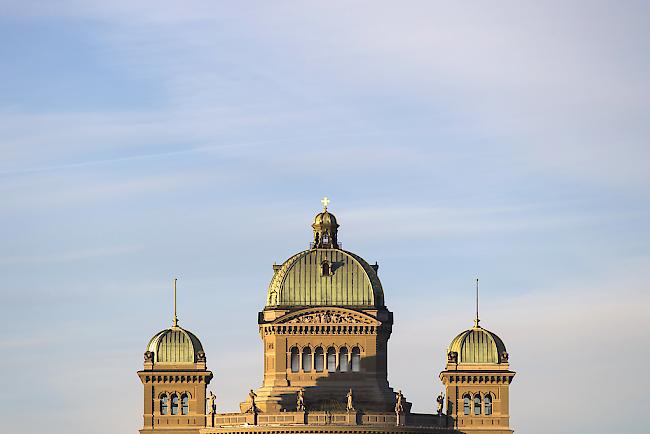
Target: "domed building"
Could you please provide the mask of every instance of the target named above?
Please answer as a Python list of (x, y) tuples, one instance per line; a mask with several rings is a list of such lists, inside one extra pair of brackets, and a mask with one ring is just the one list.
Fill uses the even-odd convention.
[(494, 333), (480, 326), (477, 302), (477, 314), (473, 327), (460, 333), (452, 340), (447, 352), (447, 363), (444, 371), (439, 374), (446, 389), (448, 414), (454, 422), (454, 427), (465, 433), (502, 434), (512, 433), (509, 424), (509, 387), (515, 374), (509, 368), (509, 356), (503, 341)]
[(206, 388), (213, 376), (206, 366), (206, 356), (200, 341), (193, 333), (178, 326), (178, 320), (176, 314), (176, 278), (174, 284), (174, 315), (172, 327), (161, 331), (151, 338), (144, 353), (144, 368), (137, 373), (144, 387), (144, 425), (140, 432), (144, 434), (167, 430), (171, 430), (178, 434), (197, 434), (200, 427), (205, 427), (206, 413)]
[[(154, 335), (146, 348), (144, 370), (138, 373), (145, 388), (144, 433), (159, 431), (200, 434), (235, 433), (432, 433), (481, 432), (487, 434), (508, 432), (507, 391), (502, 386), (515, 374), (507, 370), (507, 355), (503, 342), (494, 334), (477, 326), (462, 333), (453, 340), (448, 353), (448, 363), (440, 378), (447, 387), (447, 411), (443, 396), (438, 397), (438, 412), (431, 414), (414, 413), (404, 395), (389, 385), (387, 368), (388, 342), (392, 332), (393, 314), (386, 306), (377, 263), (371, 264), (359, 256), (343, 249), (338, 241), (339, 225), (335, 216), (327, 210), (328, 201), (324, 198), (324, 210), (315, 216), (312, 226), (313, 234), (309, 248), (292, 255), (280, 265), (273, 265), (273, 275), (266, 292), (263, 309), (258, 315), (258, 326), (263, 345), (264, 374), (261, 388), (250, 390), (237, 413), (217, 413), (212, 393), (205, 411), (206, 391), (213, 374), (205, 366), (205, 354), (198, 337), (178, 326), (175, 318), (172, 328)], [(480, 397), (481, 415), (467, 415), (457, 410), (465, 396)]]

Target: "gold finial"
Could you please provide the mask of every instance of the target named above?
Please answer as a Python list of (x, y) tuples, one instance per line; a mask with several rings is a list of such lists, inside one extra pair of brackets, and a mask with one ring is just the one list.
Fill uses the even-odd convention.
[(173, 327), (178, 327), (177, 310), (177, 278), (173, 278), (174, 296), (174, 312), (173, 323)]
[(327, 211), (327, 207), (330, 202), (326, 195), (321, 201), (324, 207), (324, 211)]
[(479, 280), (477, 277), (476, 282), (476, 310), (475, 327), (479, 327), (479, 321), (480, 323), (479, 314)]

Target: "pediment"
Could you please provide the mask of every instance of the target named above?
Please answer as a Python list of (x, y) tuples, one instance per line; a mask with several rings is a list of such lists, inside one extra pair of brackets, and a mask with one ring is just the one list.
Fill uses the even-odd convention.
[(281, 317), (274, 321), (275, 324), (316, 324), (320, 325), (325, 324), (329, 325), (334, 324), (353, 324), (378, 325), (379, 321), (367, 314), (348, 309), (332, 307), (334, 308), (319, 308), (303, 309), (299, 311), (295, 311)]

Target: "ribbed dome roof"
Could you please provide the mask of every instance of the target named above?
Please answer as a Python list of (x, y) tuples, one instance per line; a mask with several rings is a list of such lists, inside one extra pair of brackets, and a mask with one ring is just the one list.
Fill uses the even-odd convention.
[(154, 363), (158, 362), (167, 363), (196, 363), (200, 359), (204, 359), (205, 356), (201, 342), (194, 334), (178, 326), (173, 327), (162, 331), (158, 333), (152, 338), (147, 346), (147, 352), (153, 353), (153, 359)]
[(327, 211), (323, 211), (315, 216), (313, 225), (326, 225), (334, 227), (338, 227), (339, 225), (338, 224), (335, 216)]
[(318, 248), (301, 252), (291, 257), (280, 266), (274, 266), (275, 273), (269, 285), (266, 307), (315, 306), (357, 306), (380, 307), (384, 306), (384, 296), (382, 286), (375, 267), (370, 265), (362, 258), (350, 252), (339, 249)]
[(504, 343), (496, 334), (485, 329), (479, 326), (476, 326), (471, 329), (464, 331), (455, 337), (451, 342), (448, 354), (456, 353), (457, 363), (492, 364), (508, 363), (508, 355)]

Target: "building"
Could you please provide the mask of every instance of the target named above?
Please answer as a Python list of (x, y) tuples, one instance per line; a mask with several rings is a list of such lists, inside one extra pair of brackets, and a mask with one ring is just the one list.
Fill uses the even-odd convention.
[(213, 374), (206, 367), (206, 356), (200, 341), (195, 335), (179, 326), (175, 313), (172, 327), (158, 333), (150, 340), (145, 353), (144, 370), (137, 372), (144, 386), (144, 424), (141, 433), (172, 432), (179, 434), (255, 433), (435, 433), (510, 434), (508, 390), (514, 374), (508, 367), (508, 354), (501, 339), (478, 325), (478, 315), (474, 327), (454, 337), (447, 352), (447, 364), (440, 377), (446, 388), (446, 400), (440, 395), (438, 414), (411, 413), (411, 405), (401, 393), (389, 387), (387, 367), (387, 344), (392, 331), (393, 315), (385, 304), (383, 287), (378, 276), (379, 267), (342, 248), (338, 241), (338, 221), (327, 209), (328, 200), (324, 199), (324, 210), (317, 214), (312, 225), (313, 235), (309, 248), (292, 256), (282, 264), (273, 266), (273, 275), (267, 291), (264, 309), (258, 315), (259, 332), (264, 345), (264, 373), (262, 387), (250, 391), (237, 413), (216, 413), (214, 398), (205, 394)]

